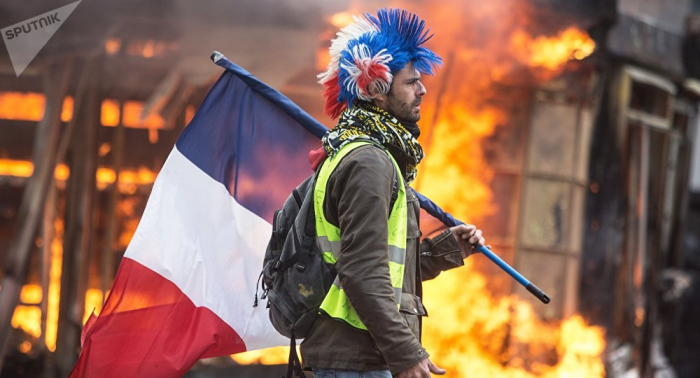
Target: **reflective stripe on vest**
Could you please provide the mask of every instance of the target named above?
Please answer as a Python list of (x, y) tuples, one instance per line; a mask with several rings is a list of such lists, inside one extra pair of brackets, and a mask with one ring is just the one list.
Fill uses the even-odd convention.
[[(323, 205), (328, 181), (332, 173), (344, 156), (360, 146), (372, 144), (368, 142), (352, 142), (342, 147), (334, 156), (324, 162), (318, 175), (314, 190), (314, 207), (315, 211), (317, 244), (322, 251), (324, 260), (328, 263), (335, 264), (340, 253), (341, 247), (341, 230), (327, 220), (323, 211)], [(386, 152), (392, 162), (399, 178), (398, 196), (392, 208), (388, 221), (388, 250), (390, 277), (398, 309), (400, 305), (401, 293), (403, 282), (406, 248), (407, 224), (407, 203), (404, 183), (398, 165), (392, 156)], [(359, 329), (367, 330), (349, 301), (337, 277), (321, 305), (319, 309), (334, 318), (340, 319)]]

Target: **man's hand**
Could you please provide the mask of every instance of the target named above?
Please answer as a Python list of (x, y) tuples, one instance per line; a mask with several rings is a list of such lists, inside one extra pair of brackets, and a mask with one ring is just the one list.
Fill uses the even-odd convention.
[(491, 246), (485, 244), (485, 240), (482, 236), (482, 231), (478, 229), (473, 225), (467, 225), (463, 224), (450, 228), (451, 233), (455, 238), (461, 248), (463, 257), (465, 258), (476, 252), (474, 246), (475, 244), (484, 245), (491, 250)]
[(431, 373), (437, 375), (444, 375), (446, 372), (446, 370), (440, 368), (435, 365), (431, 362), (429, 358), (426, 358), (418, 363), (396, 375), (396, 378), (431, 378)]

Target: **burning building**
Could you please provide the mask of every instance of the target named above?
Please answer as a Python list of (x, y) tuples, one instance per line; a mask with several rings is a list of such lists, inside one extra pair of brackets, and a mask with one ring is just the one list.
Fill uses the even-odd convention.
[[(426, 157), (414, 186), (460, 219), (480, 226), (496, 252), (553, 297), (550, 306), (540, 304), (483, 256), (470, 256), (464, 269), (444, 274), (426, 285), (426, 307), (446, 309), (432, 312), (425, 322), (424, 342), (437, 364), (448, 369), (450, 376), (525, 377), (611, 377), (632, 371), (647, 378), (663, 361), (661, 297), (658, 292), (663, 269), (683, 266), (682, 239), (687, 203), (687, 182), (700, 93), (698, 5), (690, 0), (673, 0), (667, 4), (638, 0), (496, 0), (488, 2), (418, 0), (391, 2), (421, 14), (437, 35), (430, 44), (447, 61), (437, 77), (424, 79), (428, 88), (421, 125)], [(4, 371), (19, 376), (38, 374), (30, 367), (64, 376), (76, 360), (81, 326), (93, 309), (99, 311), (123, 252), (135, 229), (158, 170), (218, 72), (206, 59), (215, 48), (288, 96), (315, 117), (332, 126), (321, 113), (323, 96), (314, 78), (327, 64), (328, 40), (356, 14), (386, 5), (378, 1), (244, 1), (233, 4), (216, 0), (207, 8), (179, 0), (82, 3), (21, 76), (16, 78), (6, 54), (0, 59), (0, 259), (6, 265), (1, 292), (18, 291), (19, 301), (0, 301), (0, 311), (12, 312), (0, 335), (7, 335)], [(204, 375), (211, 365), (223, 365), (240, 376), (261, 374), (271, 367), (237, 365), (272, 365), (286, 362), (286, 350), (264, 350), (203, 363), (192, 376)], [(2, 28), (49, 10), (10, 1), (2, 4)], [(424, 219), (424, 235), (440, 227)]]

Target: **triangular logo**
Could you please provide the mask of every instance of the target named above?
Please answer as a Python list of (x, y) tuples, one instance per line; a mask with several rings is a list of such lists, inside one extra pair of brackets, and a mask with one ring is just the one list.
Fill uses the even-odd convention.
[(53, 35), (79, 4), (82, 0), (78, 1), (7, 27), (0, 30), (17, 76), (18, 77), (35, 57)]

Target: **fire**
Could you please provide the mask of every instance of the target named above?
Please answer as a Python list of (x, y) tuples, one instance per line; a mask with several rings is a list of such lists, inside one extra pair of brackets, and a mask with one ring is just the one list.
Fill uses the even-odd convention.
[[(0, 176), (29, 177), (33, 172), (33, 163), (29, 161), (5, 159), (0, 159)], [(64, 181), (68, 178), (69, 170), (66, 165), (61, 164), (56, 167), (54, 174), (55, 178), (60, 181)]]
[[(59, 216), (54, 222), (54, 237), (50, 244), (51, 254), (49, 272), (49, 282), (47, 298), (46, 330), (43, 336), (47, 347), (51, 352), (55, 351), (58, 326), (58, 320), (62, 266), (64, 222)], [(43, 297), (41, 285), (29, 284), (23, 286), (20, 297), (22, 304), (17, 306), (14, 311), (11, 323), (14, 328), (21, 329), (33, 338), (38, 339), (42, 336), (41, 323), (41, 310), (39, 306)], [(91, 288), (86, 292), (83, 324), (93, 311), (99, 313), (103, 305), (104, 293), (98, 289)], [(31, 351), (31, 343), (22, 343), (19, 349), (25, 353)], [(133, 218), (135, 210), (132, 205), (128, 211)], [(128, 244), (130, 237), (124, 242)], [(137, 218), (133, 229), (138, 222)]]
[(117, 215), (118, 219), (122, 219), (121, 231), (117, 241), (119, 248), (125, 249), (129, 244), (137, 228), (139, 221), (137, 208), (139, 204), (139, 198), (127, 197), (120, 201), (117, 206)]
[[(128, 194), (135, 194), (137, 186), (152, 184), (155, 180), (157, 173), (145, 167), (139, 167), (138, 170), (127, 169), (119, 171), (119, 191)], [(96, 174), (98, 189), (104, 189), (116, 181), (116, 172), (112, 169), (103, 167), (99, 167)]]
[(600, 357), (605, 347), (603, 330), (597, 327), (590, 327), (579, 315), (560, 322), (546, 322), (540, 319), (530, 304), (515, 297), (496, 298), (490, 295), (486, 286), (487, 278), (473, 268), (473, 260), (467, 259), (466, 264), (457, 274), (447, 273), (425, 285), (425, 302), (427, 309), (434, 309), (424, 323), (424, 344), (438, 366), (447, 369), (449, 377), (582, 377), (604, 377), (604, 367)]
[(28, 340), (21, 343), (18, 349), (22, 353), (28, 354), (31, 350), (32, 349), (32, 345), (30, 341), (29, 342)]
[(21, 329), (34, 338), (39, 338), (41, 335), (41, 310), (38, 306), (42, 299), (42, 290), (40, 285), (31, 284), (23, 286), (20, 295), (20, 301), (25, 304), (16, 307), (11, 320), (12, 327)]
[(330, 41), (334, 37), (338, 30), (347, 26), (353, 22), (353, 17), (361, 12), (359, 7), (356, 1), (351, 1), (349, 9), (344, 11), (338, 12), (327, 18), (327, 27), (320, 35), (319, 41), (321, 42), (315, 52), (315, 68), (319, 71), (325, 71), (331, 59), (329, 51)]
[[(51, 260), (49, 274), (49, 283), (47, 299), (46, 329), (43, 337), (47, 347), (51, 352), (56, 350), (56, 342), (60, 293), (60, 283), (62, 264), (62, 253), (63, 221), (57, 218), (54, 223), (54, 238), (51, 242)], [(41, 323), (41, 310), (39, 306), (43, 297), (41, 285), (31, 284), (23, 285), (19, 300), (24, 304), (16, 307), (11, 321), (12, 327), (21, 329), (36, 340), (42, 336)], [(28, 353), (32, 348), (31, 341), (24, 341), (19, 348), (21, 352)]]
[(98, 150), (98, 154), (100, 157), (104, 157), (105, 156), (110, 152), (111, 152), (111, 144), (107, 142), (105, 142), (101, 144)]
[[(27, 121), (39, 121), (43, 119), (45, 108), (45, 94), (34, 92), (0, 92), (0, 119)], [(62, 102), (61, 120), (66, 123), (72, 119), (74, 100), (72, 96), (66, 96)]]
[(196, 111), (195, 107), (191, 105), (187, 105), (186, 109), (185, 118), (185, 125), (188, 125), (194, 117)]
[[(416, 183), (417, 188), (437, 203), (446, 204), (446, 209), (464, 221), (472, 222), (476, 214), (483, 216), (491, 215), (497, 210), (494, 205), (491, 190), (488, 185), (494, 175), (484, 161), (482, 145), (474, 142), (492, 135), (496, 127), (505, 117), (498, 109), (488, 107), (470, 114), (467, 109), (455, 106), (447, 110), (432, 132), (441, 153), (430, 152), (421, 167), (423, 171), (422, 176)], [(441, 181), (455, 183), (454, 185), (432, 185), (428, 183)], [(465, 132), (454, 132), (452, 125), (460, 125)], [(464, 166), (465, 160), (471, 163)]]
[[(485, 156), (484, 143), (502, 127), (524, 127), (520, 125), (505, 126), (510, 123), (510, 113), (495, 100), (504, 95), (498, 88), (514, 83), (533, 86), (562, 74), (570, 60), (581, 60), (593, 52), (595, 44), (586, 33), (572, 26), (544, 37), (528, 31), (529, 18), (535, 11), (525, 2), (513, 0), (496, 0), (488, 5), (484, 3), (449, 1), (421, 10), (440, 37), (433, 38), (434, 47), (446, 60), (445, 74), (449, 75), (442, 83), (433, 85), (433, 100), (427, 100), (422, 142), (427, 150), (415, 187), (461, 220), (476, 224), (499, 211), (490, 185), (495, 174)], [(474, 268), (474, 260), (483, 257), (474, 256), (466, 260), (465, 267), (445, 273), (424, 285), (425, 302), (431, 317), (425, 319), (423, 342), (437, 365), (447, 369), (449, 377), (603, 377), (605, 373), (601, 357), (605, 345), (603, 329), (589, 326), (579, 315), (560, 321), (543, 321), (529, 303), (512, 296), (496, 297), (487, 289), (488, 278)], [(450, 18), (461, 22), (444, 22)], [(484, 232), (488, 240), (489, 230)]]
[(125, 126), (137, 128), (160, 129), (164, 128), (165, 122), (158, 114), (152, 114), (144, 120), (141, 120), (141, 116), (144, 105), (144, 102), (130, 101), (125, 101), (123, 108), (123, 122)]
[(72, 96), (68, 96), (66, 97), (65, 97), (62, 105), (61, 120), (61, 121), (66, 122), (68, 122), (72, 119), (74, 110), (74, 99)]
[(117, 100), (107, 99), (102, 102), (101, 113), (101, 121), (102, 125), (111, 127), (119, 125), (120, 119), (125, 127), (155, 129), (161, 129), (165, 127), (165, 122), (163, 118), (156, 114), (151, 114), (145, 119), (141, 120), (141, 114), (144, 106), (144, 102), (134, 101), (125, 101), (122, 108), (120, 104)]
[(116, 126), (119, 124), (120, 114), (120, 109), (119, 102), (115, 100), (109, 99), (104, 99), (101, 105), (101, 124), (104, 126)]
[(136, 40), (129, 42), (126, 48), (127, 55), (140, 56), (147, 59), (162, 56), (168, 53), (172, 53), (178, 51), (178, 45), (174, 42), (162, 41), (150, 39), (146, 40)]
[(5, 159), (0, 159), (0, 176), (30, 177), (33, 171), (33, 164), (29, 161), (20, 161)]
[(120, 51), (122, 46), (122, 42), (120, 39), (116, 38), (110, 38), (106, 40), (104, 48), (106, 53), (111, 56), (112, 55), (116, 55)]
[(51, 243), (51, 261), (49, 275), (49, 280), (46, 329), (45, 342), (48, 349), (53, 352), (56, 348), (60, 296), (61, 276), (62, 268), (63, 246), (64, 221), (59, 217), (54, 222), (54, 238)]
[(551, 70), (556, 70), (568, 61), (572, 59), (581, 60), (592, 54), (595, 49), (595, 42), (584, 32), (574, 27), (570, 27), (555, 36), (551, 37), (543, 36), (533, 37), (521, 30), (517, 30), (512, 36), (511, 43), (513, 49), (518, 52), (517, 56), (522, 59), (522, 63), (532, 67), (541, 67)]
[[(145, 119), (141, 120), (141, 113), (144, 106), (144, 102), (134, 101), (125, 101), (122, 109), (119, 101), (112, 99), (102, 100), (100, 117), (102, 126), (117, 126), (122, 118), (124, 127), (155, 129), (162, 129), (166, 126), (164, 119), (156, 114), (151, 114)], [(27, 121), (39, 121), (43, 119), (45, 108), (45, 97), (42, 93), (30, 92), (0, 92), (0, 119)], [(72, 119), (74, 111), (74, 97), (66, 96), (62, 102), (61, 118), (62, 122), (68, 122)], [(189, 121), (194, 114), (194, 108), (188, 108), (186, 113)]]
[[(282, 364), (287, 363), (290, 349), (289, 347), (276, 347), (265, 349), (252, 351), (231, 355), (231, 359), (242, 365), (254, 364), (271, 365)], [(297, 346), (297, 352), (300, 356), (299, 350)]]
[(330, 17), (330, 22), (336, 29), (340, 29), (352, 23), (353, 19), (353, 13), (347, 11), (343, 11), (335, 14)]
[(6, 92), (0, 93), (0, 118), (4, 119), (13, 120), (39, 121), (43, 118), (45, 107), (45, 96), (40, 93)]
[[(142, 166), (137, 169), (125, 169), (120, 171), (119, 176), (119, 188), (120, 192), (128, 194), (134, 194), (138, 186), (153, 184), (158, 173)], [(27, 177), (31, 176), (33, 172), (33, 163), (29, 161), (4, 159), (0, 159), (0, 176)], [(116, 173), (113, 169), (104, 167), (98, 167), (96, 174), (97, 186), (100, 190), (104, 189), (116, 181)], [(61, 164), (56, 167), (54, 176), (57, 180), (62, 182), (67, 180), (70, 174), (70, 169), (65, 164)]]
[(85, 324), (85, 323), (89, 317), (94, 311), (96, 315), (101, 311), (103, 304), (104, 292), (99, 289), (92, 288), (87, 290), (85, 298), (85, 303), (83, 319), (82, 323)]

